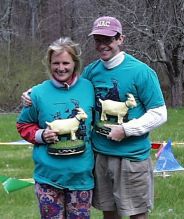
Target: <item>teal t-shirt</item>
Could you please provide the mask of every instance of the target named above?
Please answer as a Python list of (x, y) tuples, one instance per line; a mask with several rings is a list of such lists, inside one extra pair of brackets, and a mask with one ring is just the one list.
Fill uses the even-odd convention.
[[(83, 77), (91, 81), (94, 87), (95, 91), (96, 100), (95, 115), (95, 122), (97, 125), (100, 120), (101, 110), (101, 105), (99, 99), (105, 100), (108, 99), (121, 102), (125, 102), (127, 99), (127, 93), (133, 94), (137, 103), (136, 107), (128, 110), (127, 117), (125, 122), (133, 119), (141, 117), (147, 110), (161, 106), (165, 104), (164, 100), (158, 79), (156, 73), (149, 66), (130, 55), (125, 53), (125, 58), (123, 62), (119, 65), (111, 69), (105, 68), (101, 60), (96, 61), (86, 67), (83, 72)], [(150, 155), (150, 151), (151, 145), (148, 137), (149, 133), (145, 134), (141, 136), (135, 136), (129, 137), (119, 142), (107, 139), (105, 135), (97, 134), (94, 129), (92, 136), (94, 146), (94, 150), (98, 152), (103, 154), (117, 156), (121, 156), (131, 160), (142, 160), (146, 159)]]
[(61, 156), (54, 156), (47, 153), (47, 144), (34, 145), (33, 152), (33, 158), (35, 165), (34, 178), (37, 182), (49, 184), (55, 187), (62, 188), (67, 188), (71, 190), (88, 190), (94, 188), (94, 181), (92, 172), (94, 165), (94, 160), (93, 151), (91, 145), (91, 131), (92, 113), (94, 106), (94, 90), (92, 84), (87, 80), (81, 77), (76, 83), (76, 84), (68, 89), (56, 87), (50, 79), (34, 87), (31, 94), (32, 102), (32, 106), (23, 108), (18, 119), (17, 123), (38, 123), (40, 128), (47, 128), (46, 121), (51, 122), (56, 119), (74, 118), (75, 109), (81, 107), (89, 117), (80, 125), (83, 133), (83, 138), (85, 142), (86, 148), (85, 152), (79, 155)]

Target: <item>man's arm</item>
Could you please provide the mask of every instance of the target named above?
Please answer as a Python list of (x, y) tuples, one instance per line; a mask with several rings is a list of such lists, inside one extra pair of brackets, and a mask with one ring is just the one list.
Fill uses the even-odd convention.
[(167, 121), (167, 110), (165, 105), (162, 106), (157, 108), (156, 108), (148, 110), (144, 115), (137, 119), (134, 119), (126, 123), (124, 123), (121, 125), (110, 125), (111, 131), (107, 137), (111, 139), (116, 141), (120, 141), (124, 139), (125, 137), (136, 136), (140, 136), (153, 130), (161, 125)]

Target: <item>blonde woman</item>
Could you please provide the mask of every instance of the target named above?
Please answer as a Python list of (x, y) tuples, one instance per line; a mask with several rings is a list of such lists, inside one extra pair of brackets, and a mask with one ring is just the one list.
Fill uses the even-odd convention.
[[(46, 62), (51, 78), (38, 85), (33, 87), (30, 95), (32, 100), (32, 105), (28, 107), (23, 108), (17, 120), (17, 129), (21, 136), (28, 141), (34, 144), (33, 151), (33, 158), (35, 166), (34, 172), (35, 188), (39, 204), (41, 218), (58, 218), (63, 219), (70, 218), (90, 218), (90, 210), (92, 195), (92, 190), (94, 186), (94, 181), (92, 172), (94, 165), (94, 160), (90, 138), (91, 131), (92, 113), (94, 105), (94, 92), (93, 87), (89, 81), (79, 76), (81, 67), (80, 58), (80, 47), (69, 38), (60, 38), (51, 44), (48, 48), (46, 58)], [(58, 149), (54, 146), (66, 141), (69, 145), (76, 142), (70, 140), (70, 135), (63, 136), (58, 134), (57, 130), (53, 130), (47, 127), (48, 122), (56, 120), (69, 119), (73, 118), (79, 125), (76, 135), (80, 142), (80, 145), (71, 150), (66, 148), (64, 150)], [(77, 115), (79, 107), (87, 114), (84, 121), (79, 121)]]

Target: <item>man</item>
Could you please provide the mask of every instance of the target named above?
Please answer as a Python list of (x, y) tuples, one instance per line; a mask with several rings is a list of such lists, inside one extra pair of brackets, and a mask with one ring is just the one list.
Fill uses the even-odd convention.
[[(96, 156), (95, 174), (96, 182), (93, 199), (93, 204), (95, 208), (103, 211), (104, 219), (119, 219), (123, 216), (128, 216), (132, 219), (144, 219), (148, 218), (148, 212), (153, 206), (153, 173), (150, 156), (151, 145), (149, 139), (149, 132), (167, 121), (167, 112), (164, 100), (156, 73), (149, 66), (130, 55), (120, 50), (120, 48), (124, 41), (124, 35), (122, 35), (122, 27), (120, 22), (114, 17), (103, 16), (99, 18), (94, 22), (92, 31), (88, 36), (93, 36), (95, 43), (96, 50), (99, 54), (99, 59), (93, 62), (86, 67), (83, 72), (83, 76), (92, 82), (95, 90), (96, 100), (95, 124), (92, 135), (92, 139)], [(116, 121), (116, 113), (118, 114), (119, 109), (115, 109), (112, 115), (109, 110), (103, 111), (101, 101), (111, 100), (110, 105), (115, 107), (117, 102), (121, 102), (126, 105), (127, 113), (123, 123), (118, 124)], [(135, 98), (136, 104), (133, 108), (127, 106), (126, 101), (129, 93)], [(106, 120), (105, 123), (111, 123), (111, 125), (106, 125), (100, 127), (101, 120)], [(102, 111), (109, 115), (102, 116)], [(24, 92), (23, 99), (25, 100), (26, 96)]]
[(97, 19), (93, 25), (92, 32), (88, 35), (93, 36), (95, 42), (96, 50), (99, 54), (100, 59), (92, 63), (85, 68), (83, 72), (83, 76), (92, 82), (95, 89), (96, 99), (96, 125), (99, 121), (102, 108), (98, 99), (108, 100), (106, 99), (122, 102), (126, 101), (126, 94), (131, 93), (135, 98), (137, 106), (128, 110), (128, 119), (125, 123), (118, 125), (110, 125), (110, 132), (107, 137), (102, 134), (98, 133), (94, 129), (92, 137), (95, 151), (96, 151), (96, 165), (95, 169), (96, 183), (96, 187), (94, 193), (93, 205), (98, 209), (102, 210), (104, 214), (104, 219), (109, 219), (122, 218), (119, 216), (129, 216), (133, 219), (147, 219), (149, 210), (153, 204), (153, 175), (150, 158), (150, 151), (151, 147), (148, 137), (149, 132), (163, 123), (167, 121), (167, 112), (164, 100), (156, 74), (150, 67), (126, 53), (119, 48), (123, 44), (124, 38), (122, 34), (122, 27), (120, 22), (116, 18), (104, 16)]

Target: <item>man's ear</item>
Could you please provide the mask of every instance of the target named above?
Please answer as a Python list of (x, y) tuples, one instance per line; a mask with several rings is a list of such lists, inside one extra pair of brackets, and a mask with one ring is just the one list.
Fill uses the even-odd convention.
[(120, 35), (119, 40), (121, 46), (123, 44), (125, 39), (125, 35)]

